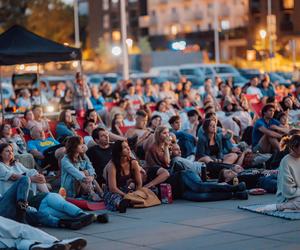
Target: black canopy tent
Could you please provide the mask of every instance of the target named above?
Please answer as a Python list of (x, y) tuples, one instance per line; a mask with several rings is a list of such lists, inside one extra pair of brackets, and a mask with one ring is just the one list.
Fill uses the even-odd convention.
[(75, 48), (63, 45), (42, 37), (35, 34), (31, 32), (20, 26), (13, 26), (5, 32), (0, 35), (0, 65), (9, 65), (29, 63), (38, 63), (55, 62), (62, 61), (81, 60), (81, 53), (80, 49)]
[[(62, 61), (81, 60), (81, 50), (77, 48), (66, 46), (42, 37), (35, 34), (20, 26), (15, 25), (0, 35), (0, 66), (20, 64), (31, 63), (38, 63), (55, 62)], [(2, 92), (2, 83), (0, 78), (1, 99), (3, 103)], [(4, 108), (1, 109), (4, 115)]]

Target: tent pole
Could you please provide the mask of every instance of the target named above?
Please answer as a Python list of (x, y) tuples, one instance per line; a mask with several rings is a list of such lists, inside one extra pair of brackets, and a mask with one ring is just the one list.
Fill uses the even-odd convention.
[(0, 86), (1, 102), (2, 108), (1, 112), (2, 110), (2, 114), (3, 122), (4, 122), (5, 111), (4, 102), (3, 95), (2, 76), (2, 68), (0, 65)]
[(40, 104), (42, 107), (42, 96), (41, 87), (40, 78), (39, 63), (37, 63), (37, 81), (40, 94)]

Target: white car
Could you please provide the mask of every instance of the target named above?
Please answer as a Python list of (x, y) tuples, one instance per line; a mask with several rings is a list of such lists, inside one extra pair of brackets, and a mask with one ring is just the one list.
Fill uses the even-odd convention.
[(179, 67), (179, 69), (187, 71), (190, 70), (195, 70), (195, 73), (196, 71), (198, 75), (201, 75), (200, 71), (203, 73), (202, 77), (206, 78), (210, 78), (213, 80), (218, 76), (225, 80), (229, 77), (232, 77), (235, 85), (242, 86), (247, 83), (247, 79), (246, 79), (240, 75), (240, 74), (236, 68), (228, 64), (184, 64)]

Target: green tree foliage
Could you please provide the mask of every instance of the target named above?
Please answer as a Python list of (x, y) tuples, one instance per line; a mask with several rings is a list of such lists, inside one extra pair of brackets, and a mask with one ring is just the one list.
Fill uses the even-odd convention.
[(1, 30), (5, 30), (15, 24), (19, 24), (21, 25), (25, 23), (26, 21), (26, 12), (28, 4), (29, 1), (25, 0), (0, 0), (0, 20)]
[(147, 37), (141, 37), (139, 40), (139, 47), (142, 54), (150, 54), (152, 50), (150, 43)]
[(0, 25), (5, 30), (15, 24), (19, 24), (36, 33), (42, 36), (62, 43), (66, 42), (73, 43), (73, 36), (74, 32), (73, 23), (73, 10), (72, 6), (67, 5), (60, 0), (0, 0)]

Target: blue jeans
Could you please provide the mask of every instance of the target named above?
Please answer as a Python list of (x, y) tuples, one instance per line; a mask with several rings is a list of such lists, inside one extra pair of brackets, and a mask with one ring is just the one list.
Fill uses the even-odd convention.
[(259, 187), (264, 189), (269, 193), (276, 193), (277, 189), (277, 175), (269, 175), (271, 176), (261, 177), (259, 180)]
[(16, 216), (16, 205), (18, 201), (27, 201), (29, 189), (30, 187), (30, 181), (29, 177), (23, 175), (20, 179), (16, 180), (14, 184), (8, 189), (0, 199), (0, 216), (1, 216), (15, 220)]
[(194, 172), (190, 170), (186, 170), (181, 172), (181, 178), (185, 189), (182, 196), (185, 199), (195, 201), (213, 201), (231, 199), (232, 197), (232, 186), (226, 184), (226, 185), (211, 183), (206, 183), (202, 182), (201, 178)]
[(54, 227), (59, 227), (59, 223), (60, 219), (70, 219), (78, 216), (85, 212), (79, 208), (71, 203), (62, 198), (59, 194), (55, 193), (48, 193), (46, 197), (42, 201), (38, 211), (27, 211), (26, 215), (26, 219), (29, 224), (34, 226), (38, 226), (40, 224), (45, 226)]
[(50, 223), (51, 225), (49, 225), (49, 222), (48, 223), (49, 226), (55, 226), (56, 224), (57, 226), (60, 219), (73, 218), (78, 216), (82, 213), (85, 213), (80, 208), (62, 198), (62, 196), (56, 193), (48, 193), (47, 195), (42, 201), (39, 208), (38, 212), (40, 213), (47, 214), (48, 216), (48, 220), (53, 222), (54, 223)]

